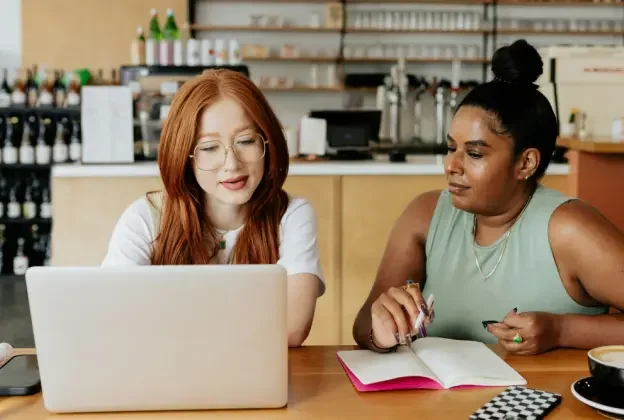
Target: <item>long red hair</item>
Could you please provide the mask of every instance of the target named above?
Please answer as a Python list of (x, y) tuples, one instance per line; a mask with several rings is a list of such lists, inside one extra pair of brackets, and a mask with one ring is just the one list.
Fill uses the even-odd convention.
[(262, 135), (268, 142), (264, 159), (264, 174), (262, 179), (247, 205), (247, 219), (234, 247), (232, 262), (238, 264), (275, 264), (279, 258), (279, 225), (288, 205), (288, 197), (283, 187), (288, 171), (289, 160), (286, 141), (279, 121), (265, 97), (250, 79), (240, 73), (224, 69), (207, 71), (184, 84), (174, 98), (161, 134), (158, 155), (158, 163), (164, 187), (160, 219), (160, 231), (156, 238), (152, 265), (208, 264), (218, 251), (217, 237), (214, 228), (204, 215), (204, 192), (197, 183), (190, 158), (199, 136), (200, 119), (205, 109), (222, 97), (237, 101)]

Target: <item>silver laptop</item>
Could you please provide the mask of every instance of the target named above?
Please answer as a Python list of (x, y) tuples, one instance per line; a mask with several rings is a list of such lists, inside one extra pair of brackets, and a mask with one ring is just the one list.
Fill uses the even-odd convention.
[(149, 266), (108, 268), (92, 267), (32, 267), (25, 274), (45, 407), (52, 412), (77, 412), (259, 408), (283, 407), (287, 404), (288, 388), (287, 291), (286, 271), (279, 265), (208, 265), (204, 266)]

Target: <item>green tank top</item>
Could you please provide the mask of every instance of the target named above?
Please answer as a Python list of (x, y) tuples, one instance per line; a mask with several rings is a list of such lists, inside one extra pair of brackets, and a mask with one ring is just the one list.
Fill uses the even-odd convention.
[[(486, 281), (478, 269), (472, 247), (473, 214), (454, 208), (451, 202), (451, 197), (447, 189), (441, 192), (428, 232), (426, 244), (426, 268), (427, 278), (423, 294), (425, 299), (434, 294), (435, 320), (427, 329), (428, 335), (448, 338), (479, 341), (485, 343), (494, 343), (498, 340), (482, 326), (482, 320), (501, 320), (515, 307), (519, 312), (540, 311), (553, 313), (600, 314), (608, 312), (608, 307), (584, 307), (572, 300), (565, 290), (553, 257), (548, 237), (548, 226), (551, 215), (557, 207), (571, 199), (554, 190), (539, 186), (521, 217), (512, 228), (505, 251), (495, 272)], [(474, 246), (482, 271), (486, 276), (493, 270), (503, 248), (504, 235), (490, 246)]]

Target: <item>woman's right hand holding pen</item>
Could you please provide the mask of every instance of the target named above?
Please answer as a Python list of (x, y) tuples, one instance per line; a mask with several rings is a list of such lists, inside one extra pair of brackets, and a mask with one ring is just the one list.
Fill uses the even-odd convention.
[(390, 288), (376, 299), (371, 306), (372, 328), (371, 338), (373, 346), (379, 349), (388, 349), (400, 344), (404, 344), (420, 331), (415, 331), (416, 321), (422, 311), (425, 318), (423, 324), (428, 325), (432, 319), (422, 294), (418, 283), (410, 282), (405, 286)]

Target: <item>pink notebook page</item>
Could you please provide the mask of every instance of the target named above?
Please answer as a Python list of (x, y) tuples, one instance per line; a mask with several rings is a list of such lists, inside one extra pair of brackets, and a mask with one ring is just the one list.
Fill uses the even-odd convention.
[[(361, 392), (385, 391), (394, 390), (408, 390), (419, 389), (440, 390), (445, 389), (438, 383), (431, 379), (423, 377), (410, 377), (398, 378), (366, 385), (359, 381), (359, 380), (342, 361), (338, 355), (337, 357), (339, 362), (345, 371), (347, 375), (356, 389)], [(458, 389), (473, 388), (480, 387), (475, 385), (463, 385), (455, 387), (451, 389)]]

